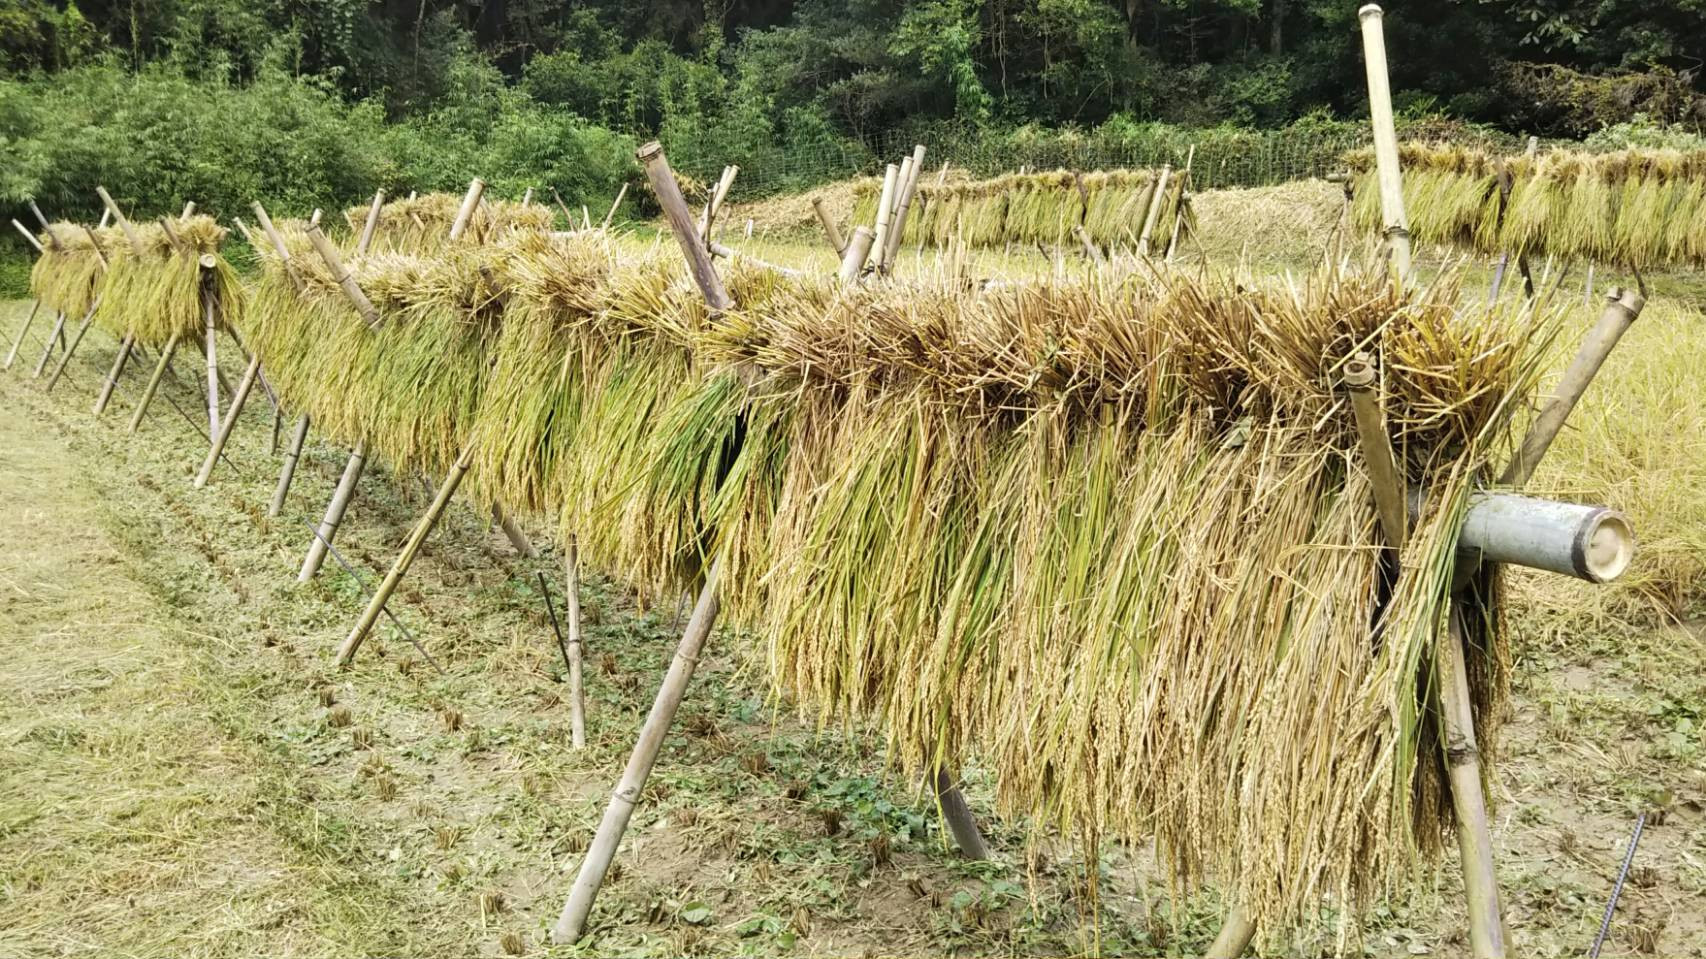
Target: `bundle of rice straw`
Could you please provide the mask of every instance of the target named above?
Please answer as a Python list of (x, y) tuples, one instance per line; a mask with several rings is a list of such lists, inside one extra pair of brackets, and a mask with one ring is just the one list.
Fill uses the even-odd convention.
[[(1419, 241), (1459, 247), (1490, 255), (1503, 252), (1620, 264), (1639, 268), (1706, 264), (1706, 151), (1632, 150), (1599, 154), (1571, 151), (1501, 157), (1470, 148), (1409, 143), (1401, 145), (1400, 156), (1411, 235)], [(1358, 173), (1352, 217), (1365, 230), (1378, 231), (1384, 228), (1371, 152), (1363, 151), (1347, 157)], [(1501, 175), (1509, 180), (1508, 196), (1500, 188)]]
[[(379, 222), (369, 252), (390, 252), (429, 253), (448, 245), (449, 232), (462, 203), (462, 197), (443, 193), (429, 193), (410, 198), (394, 199), (382, 204)], [(526, 205), (506, 200), (483, 199), (476, 207), (463, 239), (475, 243), (492, 242), (512, 232), (542, 232), (551, 230), (553, 213), (549, 206), (535, 203)], [(359, 235), (369, 211), (369, 205), (349, 207), (343, 214), (352, 231), (352, 239)]]
[[(1216, 882), (1273, 929), (1305, 922), (1327, 901), (1356, 910), (1436, 856), (1449, 826), (1441, 745), (1429, 706), (1434, 644), (1442, 640), (1457, 527), (1470, 494), (1504, 446), (1504, 426), (1533, 391), (1552, 326), (1547, 315), (1508, 304), (1461, 314), (1454, 280), (1402, 293), (1381, 276), (1320, 274), (1302, 289), (1175, 275), (1049, 281), (981, 295), (945, 283), (852, 288), (737, 267), (728, 279), (738, 307), (715, 321), (668, 257), (621, 254), (595, 236), (526, 239), (493, 252), (510, 299), (475, 423), (476, 482), (500, 502), (555, 512), (600, 564), (661, 593), (720, 556), (726, 609), (756, 637), (777, 689), (818, 720), (880, 724), (898, 765), (915, 774), (946, 758), (979, 757), (996, 773), (1002, 809), (1075, 836), (1156, 839), (1179, 883)], [(1337, 378), (1338, 364), (1361, 348), (1382, 357), (1389, 419), (1409, 482), (1427, 491), (1422, 517), (1397, 571), (1383, 572), (1372, 497)], [(1489, 756), (1496, 748), (1507, 658), (1495, 577), (1475, 593), (1470, 673), (1478, 727)]]
[[(958, 239), (973, 247), (998, 247), (1010, 242), (1048, 245), (1073, 242), (1074, 227), (1083, 226), (1093, 241), (1103, 248), (1136, 245), (1160, 173), (1147, 170), (1110, 170), (1082, 174), (1059, 170), (1033, 174), (1010, 174), (985, 180), (951, 182), (940, 186), (921, 182), (905, 227), (904, 242), (940, 248)], [(1164, 244), (1180, 211), (1185, 177), (1170, 175), (1154, 235)], [(881, 180), (869, 179), (857, 183), (853, 223), (874, 223), (880, 196)]]
[(94, 229), (95, 242), (90, 240), (90, 232), (78, 225), (63, 221), (54, 223), (40, 238), (44, 250), (31, 269), (30, 286), (32, 295), (44, 308), (62, 312), (74, 322), (87, 313), (104, 279), (104, 268), (95, 248), (96, 241), (109, 262), (121, 245), (128, 249), (124, 236), (117, 227)]
[(262, 270), (254, 282), (243, 332), (250, 348), (258, 352), (284, 405), (309, 414), (319, 428), (348, 445), (367, 438), (370, 449), (398, 470), (442, 474), (460, 455), (488, 368), (486, 353), (502, 312), (501, 289), (483, 272), (481, 248), (457, 246), (426, 257), (386, 252), (352, 260), (347, 265), (380, 314), (380, 327), (370, 329), (346, 300), (336, 281), (294, 225), (278, 224), (292, 256), (287, 270), (270, 248), (261, 251)]

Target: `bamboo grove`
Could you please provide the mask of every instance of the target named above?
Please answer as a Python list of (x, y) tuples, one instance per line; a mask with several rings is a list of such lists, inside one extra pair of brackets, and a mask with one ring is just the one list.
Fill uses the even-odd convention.
[[(1214, 884), (1273, 930), (1309, 922), (1327, 902), (1359, 909), (1436, 859), (1451, 824), (1440, 735), (1430, 708), (1460, 519), (1518, 407), (1534, 394), (1552, 323), (1533, 303), (1464, 308), (1450, 277), (1421, 290), (1396, 284), (1384, 271), (1323, 270), (1299, 285), (1153, 268), (979, 288), (949, 274), (858, 285), (738, 264), (726, 275), (736, 307), (713, 316), (671, 252), (595, 229), (547, 233), (548, 217), (498, 209), (459, 244), (383, 239), (345, 261), (382, 319), (371, 326), (352, 308), (298, 224), (279, 223), (289, 259), (260, 243), (261, 268), (229, 321), (263, 363), (283, 407), (307, 413), (329, 439), (366, 448), (400, 472), (439, 474), (466, 453), (472, 497), (573, 532), (592, 561), (654, 595), (671, 595), (720, 560), (728, 613), (781, 698), (817, 722), (880, 729), (898, 767), (913, 775), (971, 756), (994, 771), (1002, 812), (1087, 841), (1154, 839), (1179, 887)], [(1383, 560), (1373, 501), (1339, 379), (1342, 363), (1361, 350), (1380, 357), (1387, 415), (1406, 482), (1426, 492), (1413, 537), (1396, 565)], [(1496, 745), (1509, 656), (1494, 573), (1474, 592), (1470, 681), (1484, 751)], [(100, 280), (67, 239), (37, 266), (37, 292), (57, 309), (74, 309)], [(421, 198), (389, 204), (382, 222), (427, 232), (448, 200)], [(128, 308), (177, 317), (177, 291)], [(163, 247), (149, 289), (179, 282)]]
[[(1401, 150), (1405, 202), (1411, 234), (1418, 240), (1493, 255), (1503, 253), (1630, 266), (1638, 269), (1706, 265), (1706, 153), (1665, 150), (1634, 150), (1602, 153), (1562, 150), (1509, 157), (1457, 146), (1406, 143)], [(1374, 233), (1384, 229), (1371, 154), (1365, 151), (1348, 157), (1356, 174), (1352, 217), (1361, 228)]]

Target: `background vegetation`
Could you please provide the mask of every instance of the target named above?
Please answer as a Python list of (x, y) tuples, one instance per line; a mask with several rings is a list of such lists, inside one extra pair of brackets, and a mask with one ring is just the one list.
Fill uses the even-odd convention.
[[(11, 0), (0, 11), (0, 213), (17, 214), (32, 195), (53, 215), (86, 216), (96, 211), (89, 186), (101, 181), (144, 214), (173, 209), (187, 197), (224, 216), (260, 195), (288, 212), (355, 201), (374, 189), (454, 189), (476, 171), (507, 196), (530, 186), (596, 205), (633, 174), (627, 150), (639, 138), (662, 136), (679, 168), (702, 177), (729, 161), (743, 165), (742, 190), (763, 192), (847, 175), (922, 138), (991, 168), (1171, 156), (1189, 142), (1220, 142), (1223, 180), (1240, 185), (1307, 173), (1354, 138), (1363, 93), (1353, 2), (1309, 0), (515, 0), (475, 4), (428, 0), (138, 0), (76, 3)], [(1699, 80), (1706, 9), (1690, 0), (1489, 0), (1395, 4), (1387, 20), (1400, 106), (1409, 116), (1442, 116), (1515, 134), (1580, 137), (1640, 117), (1642, 127), (1697, 131), (1706, 116)]]

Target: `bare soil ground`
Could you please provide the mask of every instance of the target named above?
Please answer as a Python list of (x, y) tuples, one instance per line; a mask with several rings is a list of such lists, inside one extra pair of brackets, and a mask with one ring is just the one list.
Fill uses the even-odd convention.
[[(205, 410), (186, 367), (134, 437), (123, 430), (143, 373), (133, 363), (113, 408), (98, 422), (87, 411), (115, 344), (91, 332), (64, 383), (45, 396), (23, 359), (0, 378), (0, 955), (252, 956), (701, 955), (1193, 955), (1211, 938), (1220, 905), (1210, 892), (1170, 894), (1148, 851), (1107, 844), (1092, 863), (1065, 841), (1027, 849), (1025, 825), (991, 818), (988, 784), (974, 768), (969, 794), (999, 855), (991, 864), (957, 861), (918, 785), (887, 774), (872, 736), (800, 725), (742, 664), (739, 637), (719, 634), (645, 796), (584, 944), (550, 948), (546, 935), (674, 644), (674, 608), (638, 609), (622, 585), (589, 573), (581, 595), (589, 617), (589, 748), (569, 748), (561, 666), (533, 575), (542, 569), (561, 590), (557, 559), (520, 560), (472, 509), (454, 508), (392, 604), (444, 675), (391, 626), (382, 627), (349, 673), (332, 670), (332, 651), (363, 603), (363, 587), (334, 561), (309, 585), (294, 582), (309, 531), (341, 469), (343, 452), (315, 440), (282, 519), (264, 516), (277, 471), (266, 401), (254, 399), (211, 488), (190, 488), (204, 449)], [(1706, 955), (1705, 638), (1698, 627), (1556, 626), (1520, 638), (1515, 709), (1497, 765), (1495, 837), (1516, 955), (1581, 955), (1592, 939), (1637, 811), (1652, 814), (1605, 955)], [(1451, 864), (1401, 891), (1352, 939), (1340, 941), (1330, 914), (1315, 933), (1268, 947), (1268, 955), (1466, 955), (1458, 881)], [(419, 480), (370, 468), (337, 546), (365, 583), (382, 573), (426, 499)], [(9, 347), (24, 305), (0, 303), (0, 333)]]

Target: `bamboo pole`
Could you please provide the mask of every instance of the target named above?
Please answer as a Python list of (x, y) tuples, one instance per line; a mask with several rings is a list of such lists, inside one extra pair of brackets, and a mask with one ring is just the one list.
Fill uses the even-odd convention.
[(1194, 161), (1195, 143), (1188, 148), (1187, 161), (1180, 175), (1180, 200), (1176, 208), (1170, 236), (1163, 258), (1164, 262), (1171, 263), (1177, 247), (1181, 229), (1186, 213), (1189, 208), (1191, 182), (1190, 177)]
[(1165, 196), (1171, 172), (1170, 164), (1164, 164), (1157, 178), (1156, 186), (1148, 206), (1138, 239), (1137, 252), (1140, 257), (1148, 257), (1153, 233), (1158, 222), (1160, 213), (1165, 201)]
[(1404, 208), (1401, 176), (1383, 29), (1383, 11), (1378, 4), (1363, 5), (1358, 11), (1364, 51), (1377, 169), (1385, 231), (1393, 264), (1404, 283), (1413, 280), (1408, 223)]
[[(35, 250), (39, 256), (45, 253), (42, 243), (21, 223), (14, 218), (10, 221), (15, 228)], [(43, 234), (49, 236), (51, 242), (52, 235), (51, 231), (47, 231)]]
[(389, 572), (376, 589), (356, 624), (338, 649), (336, 662), (339, 669), (347, 668), (367, 635), (382, 613), (386, 604), (408, 570), (425, 541), (440, 520), (470, 466), (470, 454), (465, 450), (451, 468), (426, 512), (420, 517)]
[(851, 283), (858, 279), (873, 246), (875, 237), (870, 228), (863, 226), (857, 226), (848, 244), (841, 262), (839, 277), (843, 283)]
[(827, 211), (822, 197), (814, 197), (811, 202), (815, 213), (826, 234), (827, 239), (838, 258), (845, 254), (846, 243), (834, 221)]
[(19, 349), (39, 310), (41, 305), (39, 300), (33, 300), (28, 315), (18, 331), (4, 363), (0, 369), (9, 370), (13, 364)]
[(608, 211), (601, 224), (601, 230), (608, 230), (615, 214), (623, 201), (629, 186), (625, 181), (620, 187), (619, 192)]
[(282, 511), (306, 438), (310, 424), (310, 417), (304, 413), (298, 417), (290, 446), (285, 455), (278, 483), (268, 509), (268, 517), (278, 517)]
[(361, 231), (356, 251), (357, 255), (365, 255), (370, 247), (380, 220), (385, 193), (383, 189), (378, 189), (375, 193), (363, 225)]
[(990, 852), (958, 783), (958, 777), (944, 765), (937, 765), (932, 775), (932, 782), (940, 812), (951, 833), (962, 856), (967, 859), (982, 861), (990, 858)]
[(116, 388), (118, 380), (132, 351), (135, 341), (134, 332), (127, 332), (122, 339), (113, 363), (107, 374), (101, 390), (92, 408), (92, 414), (96, 417), (101, 416), (107, 407)]
[(344, 470), (311, 544), (309, 551), (299, 572), (298, 582), (308, 582), (317, 573), (324, 561), (330, 541), (334, 538), (363, 471), (366, 455), (366, 443), (365, 438), (357, 442), (348, 459)]
[(380, 321), (378, 312), (342, 260), (336, 249), (324, 235), (317, 226), (310, 224), (305, 231), (310, 242), (329, 270), (342, 291), (369, 327), (376, 327)]
[(663, 741), (683, 698), (720, 609), (718, 593), (721, 559), (713, 561), (697, 599), (692, 614), (633, 751), (585, 855), (575, 881), (551, 935), (555, 943), (572, 943), (581, 938), (595, 899), (663, 745)]
[(1382, 404), (1375, 388), (1377, 374), (1371, 355), (1359, 352), (1343, 368), (1343, 380), (1349, 391), (1365, 467), (1369, 472), (1381, 525), (1389, 547), (1401, 551), (1407, 539), (1408, 515), (1406, 500), (1406, 483), (1400, 475), (1383, 418)]
[(180, 342), (180, 334), (174, 333), (162, 351), (152, 374), (147, 382), (129, 423), (127, 431), (131, 434), (137, 433), (141, 422), (154, 397)]
[(1256, 926), (1242, 907), (1233, 906), (1229, 911), (1218, 935), (1204, 953), (1204, 959), (1236, 959), (1246, 951), (1255, 934)]
[(181, 220), (187, 219), (194, 215), (197, 205), (195, 201), (189, 200), (185, 205), (180, 216)]
[(923, 144), (917, 144), (905, 167), (904, 184), (898, 195), (895, 214), (883, 260), (884, 269), (890, 269), (903, 243), (905, 227), (922, 170), (926, 149)]
[(64, 373), (75, 351), (92, 323), (93, 317), (102, 299), (98, 293), (79, 325), (74, 335), (67, 344), (64, 352), (45, 386), (46, 391), (51, 392)]
[(96, 190), (107, 210), (123, 231), (134, 253), (141, 257), (144, 250), (143, 244), (131, 223), (124, 215), (104, 186), (97, 186)]
[(204, 318), (205, 342), (204, 350), (207, 374), (207, 394), (210, 442), (220, 431), (220, 414), (219, 409), (220, 387), (219, 368), (217, 364), (216, 328), (214, 300), (207, 282), (208, 276), (204, 272), (201, 293)]
[(244, 374), (232, 396), (229, 409), (212, 440), (209, 452), (194, 481), (194, 488), (204, 488), (210, 480), (213, 469), (229, 440), (245, 402), (256, 382), (260, 368), (260, 358), (258, 353), (251, 356)]
[(531, 543), (514, 519), (494, 503), (492, 510), (492, 519), (500, 528), (518, 554), (529, 559), (537, 559), (539, 555), (538, 551)]
[(565, 548), (565, 567), (566, 587), (565, 610), (567, 621), (567, 656), (572, 746), (578, 749), (586, 746), (581, 609), (579, 583), (578, 544), (575, 536), (570, 533)]
[(67, 320), (66, 315), (63, 311), (58, 311), (56, 321), (49, 334), (42, 354), (32, 373), (32, 378), (39, 379), (44, 371), (51, 356), (56, 341), (61, 340)]
[(1500, 478), (1500, 484), (1520, 488), (1526, 484), (1574, 408), (1619, 340), (1639, 315), (1646, 301), (1638, 291), (1615, 288), (1608, 290), (1606, 307), (1560, 379), (1552, 397), (1545, 405), (1526, 435), (1516, 455)]
[(889, 164), (886, 168), (876, 215), (872, 257), (873, 266), (880, 272), (882, 265), (882, 251), (886, 248), (888, 232), (890, 227), (892, 206), (897, 185), (899, 170), (895, 164)]
[(714, 314), (725, 311), (734, 305), (712, 263), (709, 252), (700, 238), (690, 212), (660, 144), (653, 140), (637, 150), (636, 157), (643, 166), (672, 230), (687, 259), (691, 273)]
[(453, 243), (461, 239), (471, 221), (473, 214), (483, 195), (485, 184), (481, 178), (475, 177), (471, 181), (460, 208), (450, 230), (449, 240)]
[(27, 205), (45, 233), (51, 235), (51, 229), (47, 219), (33, 198), (27, 201)]

